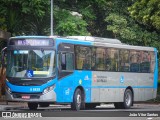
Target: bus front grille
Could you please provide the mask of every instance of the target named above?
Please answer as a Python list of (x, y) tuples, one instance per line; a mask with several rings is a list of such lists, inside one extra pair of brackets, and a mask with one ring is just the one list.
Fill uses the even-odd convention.
[(24, 99), (26, 95), (27, 96), (29, 97), (25, 99), (39, 99), (41, 94), (28, 94), (16, 93), (12, 93), (13, 97), (13, 98)]

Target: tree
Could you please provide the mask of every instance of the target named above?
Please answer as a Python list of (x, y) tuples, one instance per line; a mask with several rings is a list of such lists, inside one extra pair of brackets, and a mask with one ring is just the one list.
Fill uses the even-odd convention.
[[(29, 1), (21, 0), (22, 1), (16, 0), (1, 0), (0, 3), (0, 14), (5, 20), (6, 21), (2, 24), (6, 25), (7, 31), (11, 32), (12, 35), (28, 34), (32, 34), (34, 30), (38, 32), (34, 34), (44, 34), (38, 31), (43, 31), (44, 29), (44, 28), (40, 26), (44, 25), (44, 20), (45, 20), (46, 24), (48, 19), (47, 19), (46, 15), (50, 14), (47, 12), (49, 11), (48, 6), (50, 4), (49, 1), (37, 0), (27, 0)], [(36, 30), (35, 27), (36, 25), (39, 29)], [(27, 32), (30, 31), (30, 33)], [(45, 19), (43, 18), (45, 17)], [(42, 30), (39, 30), (40, 29)]]
[(148, 28), (146, 29), (156, 30), (158, 32), (160, 29), (160, 0), (139, 0), (137, 1), (130, 7), (128, 9), (132, 18), (133, 18), (140, 24), (142, 24)]
[[(150, 46), (157, 47), (159, 51), (160, 49), (159, 33), (160, 29), (160, 0), (139, 0), (135, 1), (131, 0), (54, 0), (54, 34), (65, 36), (68, 35), (89, 35), (102, 37), (117, 38), (123, 42), (127, 44)], [(0, 28), (8, 31), (12, 33), (12, 36), (19, 35), (50, 35), (50, 0), (0, 0)], [(73, 13), (77, 13), (77, 15), (73, 15)]]
[(121, 40), (122, 42), (135, 45), (149, 46), (153, 46), (158, 47), (155, 43), (159, 40), (158, 34), (155, 32), (150, 32), (146, 30), (143, 28), (142, 28), (132, 20), (127, 19), (123, 16), (122, 16), (115, 14), (111, 14), (107, 17), (106, 17), (105, 21), (108, 22), (109, 25), (107, 26), (107, 30), (112, 31), (114, 34), (115, 38), (117, 38)]
[[(55, 34), (64, 36), (69, 35), (90, 35), (94, 36), (107, 37), (118, 38), (123, 42), (129, 44), (140, 45), (153, 46), (159, 47), (154, 43), (159, 43), (159, 31), (158, 33), (159, 28), (158, 26), (160, 22), (158, 22), (159, 8), (157, 7), (160, 1), (156, 0), (139, 0), (135, 2), (131, 0), (75, 0), (54, 0), (54, 32)], [(6, 27), (6, 29), (15, 35), (50, 35), (50, 0), (27, 0), (29, 1), (21, 0), (22, 1), (16, 0), (0, 0), (0, 12), (2, 24), (0, 26)], [(145, 12), (145, 8), (153, 14), (149, 14), (151, 18), (143, 19), (148, 14)], [(71, 13), (75, 12), (81, 16), (74, 15)], [(156, 19), (151, 20), (152, 17)], [(137, 3), (141, 3), (140, 5)]]
[[(6, 21), (2, 23), (4, 27), (5, 25), (7, 30), (7, 31), (11, 32), (12, 36), (17, 35), (49, 35), (50, 25), (50, 0), (45, 0), (47, 1), (41, 0), (27, 0), (29, 1), (23, 0), (20, 1), (16, 0), (1, 0), (0, 3), (0, 14), (5, 20)], [(72, 16), (71, 11), (63, 9), (64, 7), (66, 5), (62, 4), (65, 5), (61, 8), (59, 8), (56, 4), (54, 7), (54, 30), (56, 30), (56, 33), (62, 35), (67, 35), (65, 34), (72, 35), (88, 35), (89, 33), (86, 29), (87, 23), (82, 19), (78, 17)]]
[(89, 35), (89, 33), (86, 28), (87, 24), (86, 21), (84, 21), (81, 17), (81, 16), (76, 15), (72, 15), (72, 12), (71, 12), (67, 10), (63, 10), (59, 9), (60, 10), (55, 10), (55, 30), (56, 34), (65, 36), (70, 35)]

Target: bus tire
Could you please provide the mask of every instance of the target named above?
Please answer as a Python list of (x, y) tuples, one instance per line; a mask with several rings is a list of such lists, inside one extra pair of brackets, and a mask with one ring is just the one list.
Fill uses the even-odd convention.
[(82, 93), (80, 89), (79, 88), (77, 89), (76, 90), (73, 97), (73, 102), (71, 104), (71, 108), (72, 110), (76, 110), (77, 111), (81, 109), (82, 103)]
[(133, 100), (133, 94), (131, 90), (130, 89), (126, 89), (124, 95), (124, 100), (121, 107), (124, 109), (128, 109), (132, 106)]
[(132, 106), (133, 102), (133, 94), (131, 90), (130, 89), (126, 89), (124, 94), (124, 98), (123, 102), (120, 102), (114, 103), (115, 108), (118, 109), (128, 109)]
[(38, 103), (28, 102), (28, 106), (30, 110), (36, 110), (38, 107)]

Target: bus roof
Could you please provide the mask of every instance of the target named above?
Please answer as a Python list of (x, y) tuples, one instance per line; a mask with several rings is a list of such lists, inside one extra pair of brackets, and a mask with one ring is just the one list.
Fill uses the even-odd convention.
[(154, 51), (155, 49), (154, 47), (140, 46), (130, 45), (123, 43), (119, 40), (118, 39), (106, 38), (99, 37), (85, 36), (69, 36), (65, 37), (64, 36), (64, 40), (66, 38), (66, 40), (69, 39), (69, 40), (82, 41), (89, 42), (93, 43), (94, 46), (100, 46), (109, 47), (118, 48), (127, 49), (142, 50), (150, 51)]
[(84, 42), (84, 43), (87, 42), (94, 43), (91, 45), (98, 46), (104, 46), (109, 47), (120, 48), (129, 49), (144, 50), (154, 51), (156, 49), (153, 47), (140, 46), (128, 45), (123, 43), (119, 40), (118, 39), (106, 38), (99, 37), (87, 36), (68, 36), (64, 37), (58, 36), (18, 36), (14, 37), (10, 37), (13, 38), (59, 38), (64, 40)]
[(97, 37), (87, 36), (67, 36), (66, 38), (78, 40), (88, 41), (93, 42), (107, 43), (118, 44), (122, 44), (120, 40), (116, 39), (108, 38)]

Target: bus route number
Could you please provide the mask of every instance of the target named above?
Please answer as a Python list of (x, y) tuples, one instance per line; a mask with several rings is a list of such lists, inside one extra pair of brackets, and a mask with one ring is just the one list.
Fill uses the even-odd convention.
[(40, 90), (40, 88), (30, 88), (30, 91), (37, 92), (41, 91)]

